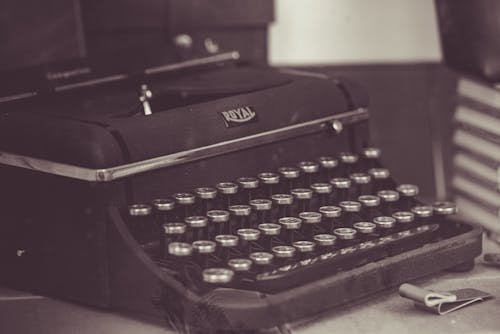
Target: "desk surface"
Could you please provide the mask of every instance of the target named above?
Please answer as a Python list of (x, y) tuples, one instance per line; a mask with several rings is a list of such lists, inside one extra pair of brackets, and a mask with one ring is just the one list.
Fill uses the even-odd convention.
[[(500, 268), (490, 267), (484, 264), (479, 258), (473, 271), (466, 273), (443, 273), (413, 282), (423, 287), (438, 290), (451, 290), (463, 288), (476, 288), (492, 294), (495, 299), (473, 305), (443, 316), (439, 316), (416, 309), (411, 302), (400, 297), (395, 290), (378, 294), (344, 307), (335, 309), (302, 322), (287, 326), (292, 333), (330, 333), (334, 330), (337, 333), (396, 333), (401, 334), (420, 333), (424, 330), (434, 333), (500, 333)], [(46, 334), (71, 333), (94, 334), (107, 333), (173, 333), (161, 326), (144, 322), (113, 313), (80, 306), (44, 297), (32, 295), (8, 289), (0, 288), (0, 333)], [(485, 242), (485, 252), (500, 252), (500, 247), (490, 242)]]

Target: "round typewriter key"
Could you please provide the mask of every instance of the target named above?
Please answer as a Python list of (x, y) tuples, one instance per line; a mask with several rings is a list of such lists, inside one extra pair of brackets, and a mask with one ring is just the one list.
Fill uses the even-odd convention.
[(318, 234), (314, 236), (313, 239), (319, 246), (325, 247), (329, 247), (335, 245), (337, 237), (331, 234)]
[(396, 223), (396, 219), (392, 217), (386, 216), (385, 216), (374, 217), (373, 222), (381, 229), (390, 229), (394, 227)]
[(152, 212), (152, 207), (147, 204), (134, 204), (129, 206), (128, 210), (131, 222), (130, 223), (130, 228), (132, 233), (138, 242), (142, 244), (146, 242), (151, 239), (153, 232), (153, 224), (148, 219)]
[(300, 240), (301, 241), (297, 241), (293, 242), (292, 246), (300, 253), (310, 253), (314, 251), (316, 244), (313, 242), (312, 241)]
[(236, 183), (230, 182), (221, 182), (216, 185), (217, 189), (222, 196), (221, 197), (221, 207), (225, 209), (229, 206), (234, 202), (236, 198), (235, 197), (238, 192), (238, 186)]
[(271, 198), (277, 208), (278, 212), (278, 217), (290, 216), (291, 212), (291, 206), (293, 203), (293, 196), (289, 194), (273, 194)]
[(305, 187), (309, 187), (314, 181), (313, 174), (317, 173), (319, 169), (319, 164), (315, 162), (311, 161), (302, 161), (297, 164), (298, 168), (302, 171), (303, 175), (303, 184)]
[(340, 207), (334, 206), (323, 206), (319, 208), (319, 212), (323, 215), (323, 222), (324, 220), (323, 227), (329, 230), (335, 223), (335, 218), (337, 218), (341, 216), (342, 211)]
[(258, 228), (261, 232), (263, 236), (262, 238), (263, 240), (263, 244), (264, 244), (266, 248), (271, 249), (273, 245), (273, 236), (277, 236), (280, 235), (281, 230), (281, 226), (277, 224), (273, 223), (264, 223), (258, 225)]
[(290, 167), (286, 166), (287, 167), (279, 167), (278, 171), (282, 178), (283, 182), (283, 191), (288, 192), (290, 192), (293, 188), (297, 186), (296, 182), (300, 176), (300, 171), (298, 168), (294, 167)]
[(371, 187), (370, 183), (371, 181), (371, 177), (369, 174), (363, 173), (352, 173), (349, 178), (353, 181), (355, 188), (355, 192), (358, 196), (370, 193)]
[(209, 269), (204, 269), (202, 274), (204, 282), (212, 284), (226, 284), (232, 281), (232, 280), (234, 276), (234, 271), (229, 269), (223, 268), (207, 268)]
[(249, 259), (243, 258), (233, 258), (235, 259), (231, 259), (228, 261), (228, 265), (233, 271), (238, 272), (245, 272), (250, 270), (252, 263), (253, 262)]
[(187, 241), (203, 239), (206, 229), (205, 227), (208, 225), (208, 221), (207, 217), (203, 216), (189, 216), (184, 219), (184, 221), (187, 225), (189, 227), (187, 235)]
[(173, 218), (171, 214), (173, 210), (176, 202), (172, 199), (166, 198), (159, 199), (155, 199), (151, 202), (154, 209), (154, 212), (156, 224), (160, 231), (162, 224), (172, 220)]
[(379, 159), (381, 155), (381, 151), (380, 148), (370, 147), (368, 147), (363, 149), (363, 156), (367, 159)]
[(171, 255), (178, 257), (187, 257), (191, 255), (193, 251), (192, 245), (188, 243), (178, 242), (173, 242), (168, 245), (168, 253)]
[(436, 215), (445, 216), (452, 215), (457, 213), (457, 208), (455, 203), (451, 202), (444, 201), (442, 202), (435, 202), (433, 205), (433, 210)]
[(304, 225), (304, 233), (309, 236), (309, 235), (313, 235), (315, 230), (315, 227), (319, 226), (322, 220), (322, 214), (318, 212), (300, 212), (298, 216), (303, 221)]
[(394, 207), (395, 203), (399, 200), (399, 193), (393, 190), (381, 190), (377, 192), (377, 196), (381, 198), (382, 202), (383, 202), (382, 209), (386, 214), (392, 214)]
[(213, 254), (215, 252), (216, 248), (216, 243), (212, 241), (206, 240), (197, 240), (192, 243), (193, 250), (196, 252), (196, 258), (198, 263), (202, 268), (206, 266), (209, 254)]
[(283, 218), (279, 218), (278, 223), (284, 228), (286, 240), (291, 244), (294, 240), (295, 231), (301, 228), (302, 221), (300, 218), (294, 217), (281, 217)]
[(228, 211), (222, 210), (211, 210), (207, 212), (207, 216), (209, 220), (212, 224), (210, 224), (209, 229), (209, 237), (215, 234), (224, 234), (229, 227), (228, 225), (229, 217), (230, 215)]
[(163, 232), (159, 238), (159, 251), (160, 255), (168, 255), (168, 253), (164, 247), (172, 242), (180, 242), (182, 238), (186, 231), (186, 224), (182, 223), (174, 222), (166, 223), (162, 224), (162, 228)]
[(291, 258), (295, 255), (296, 251), (296, 249), (294, 247), (290, 246), (276, 246), (272, 248), (272, 251), (275, 257), (277, 258), (284, 259)]
[(258, 174), (258, 177), (263, 184), (263, 193), (264, 197), (270, 198), (274, 192), (277, 188), (276, 185), (278, 185), (280, 180), (280, 178), (279, 174), (274, 173), (270, 172), (265, 172)]
[(251, 253), (253, 248), (251, 242), (259, 240), (261, 232), (257, 229), (253, 229), (248, 228), (244, 229), (239, 229), (237, 230), (237, 234), (241, 240), (240, 244), (240, 248), (244, 254), (249, 254)]
[(194, 191), (197, 196), (200, 200), (200, 203), (199, 214), (204, 215), (205, 215), (207, 211), (214, 209), (214, 202), (217, 196), (217, 191), (215, 188), (205, 187), (199, 187), (201, 188), (196, 188)]
[(311, 188), (315, 195), (315, 202), (317, 202), (315, 206), (319, 207), (327, 205), (333, 189), (332, 185), (328, 183), (313, 183), (312, 185), (311, 183)]
[(361, 203), (364, 208), (363, 213), (363, 217), (371, 221), (376, 215), (378, 212), (377, 208), (380, 204), (380, 199), (378, 196), (372, 195), (363, 195), (358, 197), (358, 201)]
[(333, 233), (338, 239), (343, 240), (351, 240), (355, 239), (357, 232), (355, 229), (351, 228), (337, 228), (333, 230)]
[(411, 209), (412, 214), (414, 212), (416, 223), (419, 224), (419, 225), (430, 221), (432, 216), (433, 216), (433, 207), (431, 206), (416, 206)]
[(307, 188), (294, 188), (296, 189), (292, 189), (291, 193), (296, 200), (296, 205), (295, 212), (309, 211), (310, 209), (310, 202), (312, 198), (313, 194), (312, 190)]
[(252, 208), (254, 213), (255, 214), (257, 223), (262, 223), (269, 219), (270, 213), (272, 209), (272, 201), (268, 199), (252, 199), (249, 203), (249, 204)]
[(178, 205), (178, 209), (177, 216), (182, 219), (192, 214), (191, 209), (193, 205), (195, 202), (195, 195), (190, 193), (177, 193), (172, 196)]
[(332, 169), (338, 166), (338, 160), (330, 156), (323, 156), (317, 159), (321, 167), (327, 169)]
[(391, 188), (391, 185), (389, 181), (390, 173), (388, 169), (384, 168), (372, 168), (368, 170), (368, 174), (370, 174), (372, 178), (372, 193), (375, 193), (380, 190), (388, 188)]
[(233, 220), (234, 224), (230, 224), (230, 233), (234, 232), (233, 231), (233, 228), (248, 228), (250, 224), (249, 218), (251, 211), (251, 206), (247, 205), (232, 205), (228, 207), (229, 212), (233, 215)]
[(355, 228), (357, 232), (361, 234), (369, 234), (374, 233), (377, 225), (371, 222), (357, 222), (353, 224), (354, 230)]
[(408, 224), (413, 222), (415, 217), (413, 213), (409, 211), (399, 211), (394, 213), (393, 213), (392, 217), (395, 219), (397, 223), (403, 225)]
[(267, 252), (254, 252), (249, 255), (249, 259), (256, 265), (264, 266), (267, 265), (271, 264), (274, 257), (275, 256), (271, 253)]
[(257, 189), (259, 185), (259, 179), (258, 179), (254, 177), (241, 177), (237, 179), (237, 182), (242, 189), (241, 194), (241, 199), (243, 203), (246, 203), (250, 201), (255, 195), (255, 189)]
[(346, 226), (350, 226), (352, 224), (357, 213), (361, 211), (361, 203), (354, 201), (343, 201), (339, 203), (339, 205), (344, 213), (343, 215), (343, 219), (342, 223)]
[(349, 196), (349, 188), (351, 187), (352, 183), (351, 179), (345, 178), (340, 177), (338, 178), (334, 178), (330, 180), (330, 182), (335, 189), (334, 191), (335, 197), (336, 195), (335, 201), (339, 202), (342, 201), (347, 200)]
[(340, 152), (339, 155), (340, 161), (345, 164), (355, 164), (358, 160), (359, 159), (357, 155), (353, 153), (349, 152)]
[(237, 247), (239, 242), (239, 240), (238, 236), (234, 235), (219, 235), (215, 236), (215, 242), (220, 246), (217, 251), (219, 256), (223, 259), (227, 259), (230, 258), (231, 253), (231, 249)]
[(415, 197), (419, 194), (419, 190), (418, 186), (411, 184), (402, 184), (398, 186), (397, 186), (396, 190), (400, 193), (402, 201), (402, 207), (406, 210), (410, 210), (416, 203)]
[(182, 223), (174, 222), (170, 223), (166, 223), (162, 225), (163, 230), (165, 235), (181, 235), (185, 233), (186, 229), (186, 224)]

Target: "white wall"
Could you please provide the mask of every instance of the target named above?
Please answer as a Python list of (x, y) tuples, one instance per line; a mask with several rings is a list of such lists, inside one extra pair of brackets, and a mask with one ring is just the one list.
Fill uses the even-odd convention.
[(276, 21), (270, 28), (269, 60), (274, 65), (366, 63), (411, 62), (429, 62), (441, 60), (436, 17), (433, 0), (275, 0), (276, 10)]

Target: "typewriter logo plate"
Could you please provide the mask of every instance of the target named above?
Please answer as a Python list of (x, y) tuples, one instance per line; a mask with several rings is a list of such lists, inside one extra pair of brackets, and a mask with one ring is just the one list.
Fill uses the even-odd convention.
[(233, 127), (255, 122), (257, 121), (257, 115), (255, 111), (252, 107), (248, 106), (239, 107), (234, 109), (229, 110), (220, 112), (220, 116), (221, 115), (227, 127)]

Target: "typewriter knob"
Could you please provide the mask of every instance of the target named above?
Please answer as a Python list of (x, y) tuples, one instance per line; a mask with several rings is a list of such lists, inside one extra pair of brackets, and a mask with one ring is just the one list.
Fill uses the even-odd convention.
[(429, 206), (416, 206), (411, 209), (411, 210), (415, 215), (416, 217), (423, 218), (431, 217), (433, 214), (433, 207)]
[(195, 189), (195, 193), (199, 198), (204, 199), (212, 199), (216, 198), (217, 192), (218, 191), (214, 188), (206, 187), (200, 187), (202, 188), (197, 188)]
[(392, 217), (395, 219), (397, 223), (409, 223), (414, 221), (415, 216), (412, 212), (406, 211), (400, 211), (393, 213)]
[(317, 194), (327, 194), (331, 193), (333, 188), (331, 184), (325, 183), (314, 183), (309, 187)]
[(239, 229), (237, 230), (237, 234), (242, 240), (249, 241), (255, 241), (259, 239), (261, 233), (259, 230), (251, 228), (242, 228), (244, 229)]
[(350, 179), (355, 182), (353, 183), (360, 184), (366, 184), (370, 183), (371, 179), (370, 175), (365, 173), (354, 173), (350, 175)]
[(313, 239), (318, 245), (323, 246), (333, 246), (336, 242), (337, 237), (333, 235), (329, 234), (318, 234), (314, 236)]
[(358, 157), (356, 154), (349, 152), (340, 152), (339, 155), (340, 161), (345, 164), (353, 164), (357, 162), (359, 158)]
[(186, 217), (185, 220), (184, 220), (187, 225), (192, 228), (201, 228), (207, 226), (208, 221), (207, 217), (203, 216), (189, 216), (191, 217)]
[(182, 257), (186, 257), (191, 255), (193, 251), (192, 245), (188, 243), (178, 242), (172, 242), (168, 244), (168, 253), (175, 256)]
[(390, 174), (389, 170), (385, 168), (372, 168), (368, 170), (368, 174), (369, 174), (375, 179), (381, 180), (389, 178)]
[(361, 203), (354, 201), (343, 201), (339, 203), (339, 205), (345, 213), (346, 212), (359, 212), (361, 209)]
[(252, 260), (254, 264), (259, 265), (267, 265), (271, 263), (274, 257), (275, 256), (271, 253), (267, 252), (254, 252), (249, 255), (250, 260)]
[(281, 230), (281, 226), (277, 224), (273, 223), (264, 223), (258, 225), (258, 228), (262, 233), (263, 234), (267, 236), (279, 235)]
[(365, 158), (370, 159), (379, 159), (381, 155), (381, 151), (380, 148), (370, 147), (368, 147), (363, 149), (363, 154)]
[(253, 189), (258, 188), (259, 184), (259, 179), (258, 179), (254, 177), (241, 177), (237, 179), (237, 182), (241, 188), (246, 189)]
[(162, 225), (163, 230), (165, 234), (172, 235), (177, 235), (184, 234), (186, 230), (186, 224), (182, 223), (177, 223), (173, 222), (175, 223), (166, 223)]
[(408, 197), (413, 197), (418, 195), (419, 191), (419, 190), (418, 186), (411, 184), (401, 184), (395, 189), (402, 195)]
[(138, 217), (139, 216), (147, 216), (151, 214), (152, 212), (152, 208), (150, 205), (146, 204), (134, 204), (130, 206), (129, 207), (129, 215), (132, 216)]
[(207, 216), (210, 221), (212, 222), (219, 223), (223, 223), (228, 221), (229, 219), (229, 212), (224, 210), (211, 210), (207, 212)]
[(278, 170), (278, 171), (283, 178), (288, 179), (295, 179), (299, 177), (300, 175), (300, 171), (298, 168), (294, 167), (280, 167)]
[(174, 209), (175, 203), (175, 201), (171, 199), (166, 198), (164, 199), (154, 199), (152, 202), (154, 208), (158, 211), (162, 211), (162, 212), (166, 211), (170, 211)]
[(254, 210), (259, 211), (264, 211), (271, 210), (272, 208), (272, 201), (268, 199), (254, 199), (250, 201), (249, 204)]
[(232, 195), (237, 193), (238, 189), (238, 185), (234, 183), (230, 182), (221, 182), (217, 184), (216, 187), (219, 191), (220, 192), (225, 195)]
[(314, 251), (316, 245), (315, 243), (311, 241), (301, 240), (302, 241), (297, 241), (293, 242), (292, 246), (300, 253), (309, 253)]
[(295, 255), (296, 251), (296, 250), (294, 247), (290, 246), (276, 246), (272, 248), (273, 254), (274, 252), (275, 257), (280, 258), (291, 258)]
[(338, 166), (338, 160), (332, 157), (328, 156), (323, 156), (317, 159), (321, 167), (327, 169), (332, 169)]
[(303, 200), (308, 200), (312, 198), (312, 190), (307, 188), (295, 188), (297, 189), (292, 189), (291, 193), (295, 198)]
[(369, 234), (374, 232), (376, 228), (376, 224), (375, 224), (371, 222), (357, 222), (353, 224), (354, 230), (355, 228), (357, 232), (363, 234)]
[(319, 170), (319, 166), (318, 163), (310, 161), (302, 161), (297, 164), (298, 167), (303, 173), (308, 174), (315, 173)]
[(230, 205), (228, 209), (230, 213), (236, 216), (246, 216), (250, 215), (251, 211), (251, 206), (249, 205)]
[(324, 217), (329, 218), (333, 218), (340, 217), (342, 210), (340, 207), (334, 206), (323, 206), (319, 208), (319, 211)]
[(233, 271), (238, 272), (242, 272), (249, 271), (253, 262), (249, 259), (241, 258), (233, 258), (235, 259), (231, 259), (228, 261), (228, 265)]
[(384, 216), (374, 217), (373, 222), (380, 228), (385, 229), (389, 229), (394, 227), (396, 222), (396, 219), (392, 217), (386, 216)]
[(307, 224), (317, 224), (321, 222), (322, 215), (318, 212), (303, 212), (299, 213), (299, 218), (302, 219), (303, 222)]
[(216, 243), (217, 243), (222, 247), (236, 247), (238, 244), (239, 239), (237, 236), (233, 235), (217, 235), (215, 238)]
[(330, 182), (333, 186), (334, 187), (338, 189), (346, 189), (350, 188), (352, 182), (350, 179), (346, 178), (334, 178), (330, 180)]
[(258, 174), (258, 176), (259, 180), (260, 179), (262, 183), (267, 184), (278, 184), (280, 178), (278, 174), (270, 172), (265, 172)]
[(384, 202), (395, 202), (399, 200), (399, 193), (393, 190), (380, 190), (382, 191), (378, 191), (377, 194)]
[(300, 229), (302, 221), (300, 218), (294, 217), (283, 217), (278, 220), (279, 224), (283, 226), (286, 230), (295, 230)]
[(231, 282), (234, 276), (234, 271), (229, 269), (223, 268), (210, 268), (203, 270), (203, 274), (202, 274), (204, 282), (214, 284), (223, 284)]
[(452, 215), (457, 213), (457, 209), (456, 204), (452, 202), (445, 201), (443, 202), (435, 202), (433, 205), (434, 213), (441, 216)]
[(195, 195), (190, 193), (177, 193), (173, 195), (173, 197), (176, 201), (178, 203), (182, 205), (189, 205), (194, 204), (195, 200)]
[(367, 207), (375, 207), (379, 205), (380, 205), (380, 199), (378, 196), (372, 195), (363, 195), (358, 197), (358, 201)]
[(357, 232), (355, 229), (351, 228), (337, 228), (333, 230), (333, 233), (338, 239), (343, 240), (351, 240), (355, 238), (357, 233)]
[(197, 240), (192, 243), (192, 246), (195, 251), (200, 254), (205, 254), (214, 253), (216, 248), (216, 243), (212, 241), (206, 240)]
[(271, 196), (271, 200), (277, 205), (291, 205), (293, 202), (293, 196), (289, 194), (274, 194)]

